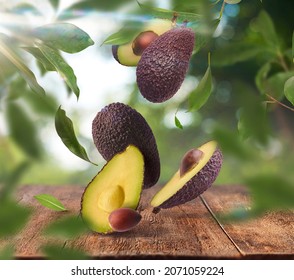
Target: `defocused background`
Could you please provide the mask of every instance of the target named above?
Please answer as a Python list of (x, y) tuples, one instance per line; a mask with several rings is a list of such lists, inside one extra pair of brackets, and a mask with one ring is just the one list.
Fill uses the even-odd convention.
[[(283, 84), (294, 73), (293, 64), (289, 55), (278, 56), (281, 60), (276, 62), (276, 53), (271, 53), (256, 23), (260, 10), (265, 10), (272, 19), (284, 52), (290, 54), (294, 26), (293, 13), (293, 1), (257, 0), (243, 1), (235, 5), (226, 5), (221, 22), (208, 43), (193, 56), (188, 74), (179, 92), (170, 100), (162, 104), (153, 104), (145, 100), (140, 94), (136, 86), (135, 68), (122, 66), (112, 57), (110, 45), (102, 45), (104, 40), (123, 26), (125, 21), (136, 23), (151, 18), (143, 14), (136, 1), (86, 1), (79, 6), (79, 10), (69, 8), (77, 1), (61, 0), (56, 10), (53, 5), (59, 1), (5, 1), (0, 1), (0, 33), (9, 34), (12, 29), (16, 35), (38, 26), (58, 21), (72, 23), (88, 33), (95, 43), (80, 53), (72, 54), (62, 53), (64, 57), (74, 70), (80, 90), (80, 96), (78, 102), (74, 95), (69, 95), (67, 87), (56, 72), (42, 72), (33, 56), (19, 49), (19, 52), (46, 92), (46, 98), (39, 98), (27, 85), (14, 69), (9, 69), (0, 56), (0, 181), (5, 181), (12, 173), (16, 179), (21, 172), (22, 164), (30, 158), (19, 146), (17, 140), (11, 133), (11, 118), (24, 130), (22, 135), (34, 134), (35, 142), (42, 155), (39, 160), (30, 161), (30, 165), (19, 179), (21, 184), (35, 184), (54, 185), (71, 184), (86, 185), (102, 166), (105, 162), (96, 150), (91, 137), (91, 123), (97, 112), (109, 103), (118, 101), (129, 104), (143, 115), (152, 128), (157, 140), (162, 166), (160, 182), (166, 182), (178, 168), (182, 155), (188, 150), (216, 137), (226, 143), (228, 147), (224, 150), (225, 162), (216, 183), (242, 183), (243, 177), (261, 174), (277, 174), (294, 183), (294, 148), (294, 112), (271, 100), (272, 104), (264, 102), (267, 107), (267, 118), (263, 121), (263, 107), (259, 105), (261, 91), (265, 90), (278, 101), (291, 108), (291, 104), (283, 96)], [(64, 145), (56, 133), (54, 125), (54, 115), (60, 104), (72, 120), (78, 139), (86, 149), (91, 160), (98, 163), (98, 167), (90, 164), (73, 155)], [(207, 68), (207, 58), (210, 51), (213, 80), (213, 92), (208, 101), (198, 112), (187, 112), (186, 98), (197, 85)], [(195, 13), (203, 12), (203, 1), (173, 0), (167, 1), (140, 1), (157, 7)], [(234, 138), (241, 125), (240, 119), (242, 114), (250, 115), (248, 132), (252, 138), (245, 140), (246, 147), (240, 147)], [(222, 1), (204, 1), (210, 8), (211, 17), (217, 18), (221, 9)], [(242, 151), (249, 147), (254, 147), (251, 152), (256, 153), (255, 157), (242, 156)], [(174, 120), (176, 115), (183, 126), (183, 130), (176, 127)], [(7, 108), (10, 101), (17, 105), (9, 114)], [(262, 86), (260, 81), (266, 75), (273, 78), (265, 81), (266, 87)], [(259, 70), (269, 62), (270, 70), (262, 72)], [(269, 27), (265, 21), (265, 30)]]

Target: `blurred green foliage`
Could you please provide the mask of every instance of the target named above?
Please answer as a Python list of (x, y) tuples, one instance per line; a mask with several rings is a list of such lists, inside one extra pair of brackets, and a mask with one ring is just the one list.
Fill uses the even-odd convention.
[(83, 221), (81, 217), (82, 216), (68, 216), (64, 218), (62, 218), (51, 224), (44, 230), (45, 234), (50, 235), (64, 239), (72, 239), (77, 237), (88, 231), (88, 228)]
[(82, 260), (90, 258), (86, 255), (86, 253), (79, 250), (74, 249), (65, 247), (62, 245), (57, 245), (49, 244), (51, 245), (47, 245), (42, 248), (43, 253), (45, 253), (46, 259), (53, 260)]
[[(94, 44), (89, 35), (78, 27), (59, 22), (65, 20), (86, 17), (92, 12), (106, 12), (112, 17), (124, 7), (130, 7), (121, 21), (121, 30), (114, 34), (110, 34), (105, 43), (126, 42), (124, 38), (131, 38), (140, 24), (136, 19), (148, 20), (154, 15), (170, 19), (175, 11), (180, 12), (176, 22), (180, 25), (188, 18), (194, 22), (185, 23), (196, 32), (196, 43), (188, 74), (181, 90), (174, 98), (162, 104), (151, 104), (141, 97), (136, 84), (130, 86), (128, 103), (145, 117), (156, 137), (162, 165), (160, 184), (165, 183), (178, 169), (183, 154), (188, 150), (212, 139), (217, 140), (224, 154), (224, 163), (216, 184), (246, 184), (252, 194), (253, 204), (252, 212), (240, 210), (231, 213), (236, 219), (245, 218), (268, 211), (293, 207), (294, 157), (293, 109), (294, 41), (293, 1), (225, 1), (240, 4), (223, 5), (223, 1), (189, 0), (169, 0), (170, 11), (155, 7), (155, 1), (144, 1), (143, 10), (133, 0), (119, 1), (80, 1), (63, 10), (59, 9), (59, 1), (50, 0), (58, 22), (31, 30), (24, 30), (23, 34), (15, 33), (16, 27), (4, 26), (10, 35), (0, 34), (0, 110), (9, 133), (0, 128), (0, 237), (7, 237), (18, 233), (28, 220), (31, 210), (17, 204), (10, 196), (17, 186), (26, 183), (35, 184), (58, 185), (69, 184), (86, 185), (98, 170), (94, 165), (83, 171), (70, 171), (50, 157), (42, 140), (42, 128), (57, 123), (56, 130), (66, 147), (82, 158), (88, 160), (86, 149), (80, 144), (73, 128), (73, 122), (60, 107), (54, 95), (44, 91), (32, 70), (27, 66), (26, 53), (33, 56), (41, 74), (46, 75), (47, 71), (55, 71), (59, 73), (69, 91), (79, 97), (79, 90), (74, 70), (65, 60), (62, 51), (76, 53)], [(74, 217), (69, 217), (48, 227), (46, 233), (72, 239), (85, 230)], [(43, 250), (49, 259), (76, 259), (87, 258), (83, 252), (48, 244)], [(5, 12), (10, 14), (21, 13), (24, 9), (31, 14), (45, 14), (36, 7), (25, 4), (8, 7)], [(12, 249), (8, 247), (0, 250), (0, 258), (10, 258)], [(88, 152), (95, 149), (91, 139), (88, 139)], [(210, 52), (212, 61), (206, 62)], [(109, 99), (116, 101), (114, 96)]]

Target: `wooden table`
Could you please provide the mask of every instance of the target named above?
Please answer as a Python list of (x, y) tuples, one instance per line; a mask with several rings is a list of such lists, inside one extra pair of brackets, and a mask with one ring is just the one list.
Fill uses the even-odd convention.
[[(174, 259), (294, 259), (294, 211), (289, 211), (270, 213), (260, 218), (240, 223), (221, 224), (216, 218), (216, 214), (230, 209), (249, 204), (249, 197), (244, 187), (238, 186), (213, 186), (200, 197), (184, 205), (161, 211), (156, 215), (152, 213), (152, 209), (148, 204), (152, 195), (157, 187), (144, 191), (141, 198), (142, 220), (140, 224), (131, 231), (124, 233), (117, 233), (105, 236), (94, 233), (87, 233), (74, 240), (66, 240), (62, 246), (67, 247), (81, 248), (95, 259), (110, 259), (114, 258), (123, 259), (153, 259), (157, 258)], [(65, 215), (64, 213), (52, 211), (42, 206), (32, 197), (37, 194), (46, 193), (54, 195), (73, 213), (79, 214), (80, 200), (84, 188), (75, 186), (52, 187), (40, 186), (24, 186), (19, 191), (18, 196), (21, 204), (32, 206), (36, 210), (24, 230), (10, 240), (0, 240), (0, 250), (10, 242), (14, 244), (16, 249), (16, 258), (25, 259), (38, 259), (43, 257), (40, 247), (48, 242), (48, 237), (41, 234), (43, 228), (53, 221)]]

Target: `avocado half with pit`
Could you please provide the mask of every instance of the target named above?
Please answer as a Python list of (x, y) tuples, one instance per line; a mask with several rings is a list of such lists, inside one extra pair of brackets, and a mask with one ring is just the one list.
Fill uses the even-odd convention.
[[(110, 217), (115, 215), (118, 209), (136, 209), (139, 202), (143, 184), (144, 172), (144, 157), (137, 147), (130, 145), (123, 151), (115, 155), (92, 180), (88, 185), (83, 193), (81, 205), (81, 214), (83, 219), (90, 229), (96, 232), (105, 234), (115, 231), (115, 229), (111, 227), (111, 222)], [(131, 214), (128, 219), (126, 215), (124, 225), (120, 225), (123, 229), (128, 230), (127, 226), (132, 225), (139, 222), (139, 215), (134, 215), (132, 211), (128, 210)], [(121, 211), (117, 213), (121, 216)]]
[[(98, 150), (105, 160), (109, 160), (118, 153), (119, 153), (125, 150), (127, 146), (132, 145), (138, 147), (144, 157), (145, 168), (144, 177), (144, 188), (149, 188), (156, 184), (160, 175), (160, 161), (156, 141), (152, 131), (150, 127), (142, 115), (129, 106), (122, 103), (111, 103), (98, 112), (92, 123), (92, 134), (94, 142)], [(125, 168), (129, 167), (128, 163)]]
[(222, 154), (215, 141), (210, 141), (196, 149), (193, 149), (187, 152), (183, 158), (179, 169), (168, 183), (156, 193), (151, 202), (151, 204), (155, 209), (166, 208), (170, 208), (185, 203), (194, 199), (209, 188), (216, 179), (222, 166)]
[(157, 19), (153, 19), (146, 23), (138, 34), (135, 35), (129, 43), (122, 45), (112, 45), (112, 51), (113, 57), (121, 64), (127, 66), (136, 66), (138, 63), (144, 50), (159, 36), (172, 28), (172, 22), (169, 20)]

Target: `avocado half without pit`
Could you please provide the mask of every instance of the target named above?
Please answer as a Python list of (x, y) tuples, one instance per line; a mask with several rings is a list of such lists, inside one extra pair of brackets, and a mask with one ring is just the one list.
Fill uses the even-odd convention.
[(88, 185), (83, 193), (81, 205), (81, 214), (83, 219), (90, 229), (96, 232), (105, 234), (115, 231), (127, 231), (134, 227), (140, 220), (140, 214), (135, 211), (139, 202), (143, 184), (144, 174), (144, 157), (137, 147), (130, 145), (123, 151), (115, 155), (92, 180)]
[(153, 19), (144, 25), (141, 31), (133, 37), (133, 39), (129, 43), (122, 45), (112, 45), (112, 51), (113, 57), (121, 64), (127, 66), (136, 66), (138, 63), (144, 50), (159, 36), (165, 32), (172, 28), (172, 22), (168, 20), (158, 19)]
[(185, 154), (181, 162), (179, 169), (165, 186), (156, 193), (151, 202), (151, 204), (154, 208), (154, 213), (158, 212), (161, 208), (169, 208), (183, 204), (194, 199), (208, 189), (216, 179), (222, 166), (222, 154), (215, 141), (210, 141), (196, 149), (192, 149)]

